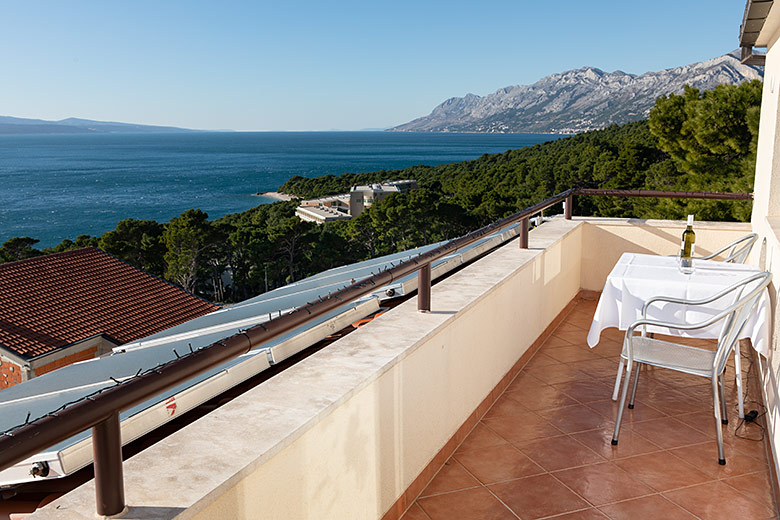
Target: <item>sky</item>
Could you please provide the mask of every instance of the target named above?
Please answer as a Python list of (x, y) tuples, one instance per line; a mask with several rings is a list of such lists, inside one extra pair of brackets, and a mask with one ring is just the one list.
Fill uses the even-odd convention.
[(471, 93), (484, 96), (509, 85), (530, 84), (549, 74), (587, 66), (639, 74), (706, 60), (736, 49), (745, 0), (533, 0), (462, 2), (458, 0), (328, 1), (210, 1), (0, 0), (0, 115), (55, 120), (70, 117), (215, 130), (274, 131), (358, 130), (394, 126), (425, 115), (446, 99)]

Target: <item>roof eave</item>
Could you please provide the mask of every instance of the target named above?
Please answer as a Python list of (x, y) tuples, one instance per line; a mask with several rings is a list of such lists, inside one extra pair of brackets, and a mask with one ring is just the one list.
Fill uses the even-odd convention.
[(760, 66), (765, 64), (765, 54), (756, 54), (752, 51), (754, 47), (766, 47), (770, 35), (765, 34), (766, 21), (773, 5), (773, 0), (747, 0), (742, 23), (740, 26), (739, 40), (741, 49), (741, 63), (749, 65), (756, 65)]

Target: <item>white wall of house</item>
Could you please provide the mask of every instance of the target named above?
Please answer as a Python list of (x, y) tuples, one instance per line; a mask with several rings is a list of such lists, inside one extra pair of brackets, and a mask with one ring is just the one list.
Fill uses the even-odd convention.
[(767, 46), (767, 53), (764, 79), (754, 192), (755, 198), (751, 223), (754, 231), (759, 234), (758, 261), (761, 266), (772, 271), (774, 279), (770, 291), (775, 311), (772, 345), (768, 358), (760, 357), (759, 364), (764, 401), (766, 406), (769, 437), (776, 465), (779, 458), (780, 436), (780, 354), (778, 348), (780, 338), (777, 315), (778, 289), (780, 285), (780, 137), (778, 112), (780, 95), (780, 27), (780, 7), (776, 3), (771, 10), (757, 45)]

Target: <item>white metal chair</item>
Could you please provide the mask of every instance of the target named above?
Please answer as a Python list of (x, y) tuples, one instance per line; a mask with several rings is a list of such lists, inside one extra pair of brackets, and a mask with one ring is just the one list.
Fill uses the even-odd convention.
[(745, 263), (758, 236), (756, 233), (751, 233), (740, 238), (709, 255), (696, 258), (703, 260), (710, 260), (716, 258), (727, 251), (728, 253), (723, 261), (730, 263)]
[[(722, 433), (720, 425), (727, 423), (725, 399), (722, 379), (728, 357), (737, 344), (741, 333), (771, 279), (771, 273), (766, 272), (753, 275), (706, 299), (690, 300), (666, 297), (653, 297), (644, 304), (643, 317), (627, 328), (621, 357), (626, 363), (626, 370), (612, 443), (617, 444), (623, 413), (628, 392), (631, 371), (635, 370), (629, 408), (633, 408), (640, 366), (645, 364), (709, 378), (712, 382), (713, 400), (717, 432), (719, 464), (725, 464)], [(705, 305), (722, 298), (731, 298), (734, 302), (729, 307), (706, 320), (696, 323), (674, 323), (647, 319), (647, 310), (655, 301), (692, 306)], [(707, 327), (723, 320), (716, 351), (698, 348), (647, 337), (646, 326), (656, 326), (680, 330), (693, 330)], [(641, 335), (633, 334), (641, 326)]]

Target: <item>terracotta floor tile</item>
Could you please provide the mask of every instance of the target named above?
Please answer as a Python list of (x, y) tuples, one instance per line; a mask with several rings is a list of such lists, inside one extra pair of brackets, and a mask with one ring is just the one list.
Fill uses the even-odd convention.
[(552, 358), (565, 363), (573, 363), (581, 361), (603, 359), (589, 349), (578, 346), (569, 346), (567, 347), (563, 347), (547, 349), (543, 351), (546, 355)]
[(419, 499), (418, 503), (426, 514), (433, 520), (517, 520), (516, 516), (484, 487)]
[[(648, 399), (664, 399), (671, 392), (676, 392), (674, 388), (656, 378), (643, 373), (640, 377), (637, 395), (641, 394), (645, 400), (646, 403)], [(682, 399), (691, 400), (688, 396), (680, 393), (676, 395), (676, 399)], [(622, 383), (620, 388), (622, 391)]]
[(592, 349), (598, 355), (604, 359), (614, 363), (614, 370), (612, 377), (616, 377), (621, 354), (623, 348), (622, 343), (609, 341), (603, 341)]
[(592, 321), (592, 318), (589, 322), (584, 316), (582, 319), (567, 319), (553, 332), (566, 332), (585, 333), (586, 335)]
[(512, 398), (510, 393), (504, 393), (493, 405), (484, 416), (485, 418), (507, 416), (520, 416), (529, 414), (529, 409), (522, 405), (516, 400)]
[(747, 519), (756, 520), (772, 518), (776, 516), (776, 512), (769, 508), (743, 495), (723, 482), (717, 481), (668, 492), (663, 494), (669, 499), (704, 520), (735, 519)]
[(551, 365), (560, 364), (562, 363), (547, 355), (542, 352), (537, 352), (525, 366), (524, 368), (528, 368), (548, 366)]
[(545, 474), (488, 486), (490, 490), (513, 511), (523, 519), (535, 519), (569, 512), (589, 507), (589, 504), (558, 481), (549, 474)]
[(604, 384), (598, 381), (574, 381), (576, 382), (560, 383), (551, 386), (560, 390), (581, 403), (587, 403), (607, 399), (611, 399), (612, 387)]
[(585, 344), (587, 339), (588, 331), (583, 329), (575, 331), (555, 331), (553, 336), (564, 340), (569, 342), (573, 344)]
[[(706, 384), (695, 384), (683, 387), (679, 386), (675, 386), (680, 393), (700, 402), (702, 409), (706, 403), (709, 409), (712, 409), (712, 386), (708, 381)], [(735, 387), (729, 388), (727, 384), (725, 390), (728, 415), (730, 419), (732, 415), (732, 410), (736, 410), (737, 404), (737, 395)]]
[(616, 520), (661, 519), (666, 520), (694, 520), (697, 518), (659, 494), (649, 496), (600, 507), (600, 510), (607, 514), (611, 519)]
[(753, 473), (730, 478), (723, 480), (723, 482), (736, 489), (742, 493), (774, 509), (776, 508), (769, 471), (764, 471)]
[(543, 382), (548, 384), (552, 384), (572, 381), (585, 380), (592, 380), (592, 377), (568, 364), (555, 365), (544, 367), (536, 367), (528, 369), (528, 373), (539, 379)]
[(511, 443), (518, 445), (533, 440), (560, 435), (563, 433), (547, 421), (534, 414), (529, 414), (528, 416), (518, 417), (501, 417), (491, 418), (483, 420), (484, 424), (496, 433)]
[(594, 311), (580, 310), (575, 309), (566, 319), (565, 322), (579, 327), (585, 330), (589, 330), (592, 324)]
[(481, 486), (481, 484), (470, 474), (466, 470), (457, 460), (451, 459), (448, 463), (443, 466), (439, 472), (422, 492), (420, 496), (423, 497)]
[(694, 466), (711, 477), (721, 479), (768, 469), (767, 464), (763, 461), (737, 451), (724, 445), (726, 465), (718, 465), (717, 441), (711, 441), (706, 443), (675, 449), (669, 452)]
[(571, 346), (572, 342), (568, 341), (553, 334), (552, 336), (545, 341), (542, 348), (545, 349), (560, 347), (567, 346)]
[(708, 440), (707, 436), (700, 432), (671, 417), (662, 418), (638, 422), (633, 423), (633, 431), (639, 434), (660, 447), (668, 449), (694, 444), (702, 443)]
[(614, 327), (610, 327), (601, 331), (600, 337), (602, 341), (605, 340), (609, 340), (615, 342), (622, 343), (624, 339), (625, 335), (625, 331), (622, 331)]
[(632, 430), (631, 425), (625, 424), (621, 429), (619, 444), (616, 446), (610, 445), (614, 429), (610, 426), (597, 430), (595, 430), (570, 435), (603, 457), (611, 460), (660, 451), (661, 448), (652, 443)]
[(710, 392), (706, 395), (712, 396), (710, 380), (702, 377), (662, 368), (654, 367), (648, 367), (647, 370), (658, 380), (678, 389), (693, 386), (700, 386), (705, 383), (709, 383)]
[(603, 520), (607, 518), (606, 516), (596, 509), (591, 508), (580, 511), (557, 516), (549, 520)]
[[(517, 392), (526, 393), (542, 386), (546, 386), (548, 385), (532, 375), (527, 371), (523, 370), (507, 387), (505, 392)], [(549, 367), (540, 367), (542, 370)], [(564, 364), (558, 364), (562, 366)]]
[(661, 492), (710, 481), (712, 477), (700, 471), (693, 466), (688, 464), (666, 451), (654, 453), (617, 460), (615, 464), (655, 490)]
[(557, 428), (566, 433), (571, 433), (602, 428), (611, 424), (611, 420), (583, 405), (577, 405), (557, 409), (537, 411), (539, 415), (546, 419)]
[[(751, 436), (754, 440), (737, 437), (732, 433), (724, 434), (724, 446), (727, 452), (731, 448), (760, 460), (766, 461), (766, 450), (764, 445), (764, 441), (760, 440), (760, 432), (756, 426), (752, 425), (747, 425), (740, 429), (740, 435), (746, 435)], [(732, 426), (730, 422), (729, 427)]]
[(583, 361), (577, 363), (577, 369), (597, 379), (611, 379), (613, 382), (617, 373), (618, 362), (611, 359), (600, 358)]
[(430, 518), (421, 508), (417, 503), (414, 503), (406, 512), (401, 518), (400, 520), (430, 520)]
[(677, 391), (665, 384), (658, 389), (648, 389), (648, 385), (642, 385), (641, 380), (637, 392), (637, 399), (650, 405), (666, 414), (671, 416), (698, 412), (712, 408), (711, 399), (703, 403)]
[(575, 405), (578, 403), (561, 390), (552, 386), (544, 384), (541, 384), (534, 387), (528, 387), (521, 390), (517, 390), (511, 385), (507, 390), (506, 394), (529, 410), (542, 410), (554, 408), (559, 408), (565, 406)]
[(522, 452), (547, 471), (555, 471), (588, 464), (603, 462), (605, 459), (570, 436), (560, 436), (528, 442), (518, 446)]
[(592, 312), (590, 315), (583, 313), (572, 313), (571, 317), (566, 319), (566, 323), (567, 323), (580, 328), (585, 331), (589, 331), (592, 325), (593, 317)]
[(631, 475), (610, 463), (603, 463), (575, 468), (552, 473), (555, 477), (588, 501), (596, 506), (627, 499), (635, 498), (653, 493), (652, 489), (635, 479)]
[[(676, 415), (674, 418), (688, 425), (705, 434), (709, 438), (716, 439), (715, 420), (712, 409), (707, 411), (690, 414)], [(721, 428), (725, 435), (728, 430), (725, 428)], [(738, 420), (735, 413), (733, 420)]]
[(466, 469), (483, 483), (487, 484), (534, 475), (545, 471), (514, 447), (508, 444), (475, 450), (466, 451), (455, 455), (455, 459), (463, 465)]
[[(644, 402), (637, 399), (635, 403), (635, 408), (631, 409), (625, 408), (623, 416), (623, 423), (629, 423), (665, 417), (665, 414)], [(608, 399), (600, 401), (588, 402), (587, 406), (593, 409), (605, 417), (612, 420), (616, 420), (619, 402)]]
[(456, 452), (457, 453), (470, 450), (495, 446), (509, 443), (506, 440), (494, 432), (489, 428), (480, 422), (477, 425), (458, 448)]

